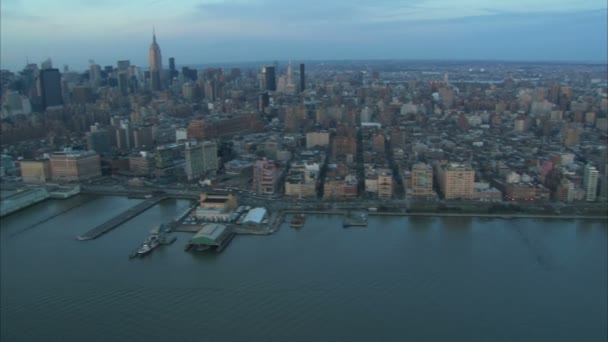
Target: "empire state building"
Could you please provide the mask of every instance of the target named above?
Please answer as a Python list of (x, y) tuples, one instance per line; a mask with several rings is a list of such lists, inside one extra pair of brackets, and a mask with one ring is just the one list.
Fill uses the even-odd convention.
[(162, 87), (161, 80), (162, 68), (162, 64), (161, 53), (160, 48), (156, 41), (155, 33), (153, 30), (153, 41), (149, 49), (149, 62), (150, 68), (151, 90), (154, 91), (160, 91)]

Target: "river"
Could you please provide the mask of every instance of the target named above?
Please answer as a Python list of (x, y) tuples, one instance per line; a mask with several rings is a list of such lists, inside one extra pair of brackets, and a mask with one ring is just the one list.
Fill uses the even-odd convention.
[(340, 216), (322, 215), (308, 216), (304, 227), (296, 231), (285, 224), (271, 236), (237, 236), (221, 254), (193, 254), (182, 250), (191, 233), (180, 233), (175, 244), (161, 247), (145, 258), (132, 260), (127, 257), (155, 225), (169, 220), (190, 203), (185, 200), (167, 200), (93, 241), (77, 241), (74, 237), (142, 200), (86, 195), (64, 200), (49, 200), (1, 219), (0, 236), (0, 338), (3, 342), (22, 341), (435, 341), (606, 341), (608, 337), (608, 235), (605, 221), (549, 219), (525, 219), (505, 220), (485, 218), (369, 217), (369, 227), (342, 229)]

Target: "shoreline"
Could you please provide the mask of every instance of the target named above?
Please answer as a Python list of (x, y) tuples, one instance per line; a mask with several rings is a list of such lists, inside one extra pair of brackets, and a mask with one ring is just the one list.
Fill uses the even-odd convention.
[[(561, 215), (539, 214), (495, 214), (473, 213), (426, 213), (422, 212), (418, 213), (396, 212), (368, 212), (368, 216), (402, 216), (407, 217), (411, 216), (416, 217), (470, 217), (491, 218), (495, 218), (508, 220), (513, 219), (532, 219), (536, 218), (545, 219), (573, 219), (596, 220), (608, 220), (608, 216), (578, 215)], [(286, 209), (281, 211), (285, 214), (295, 214), (299, 213), (308, 214), (331, 215), (343, 215), (347, 213), (347, 210), (302, 210)]]

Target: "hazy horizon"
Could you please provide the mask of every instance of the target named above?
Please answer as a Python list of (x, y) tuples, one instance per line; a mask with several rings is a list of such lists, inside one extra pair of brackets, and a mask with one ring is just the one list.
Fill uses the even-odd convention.
[(564, 0), (511, 1), (500, 5), (488, 0), (467, 0), (456, 4), (447, 0), (371, 1), (367, 0), (323, 2), (315, 0), (304, 3), (287, 3), (277, 0), (186, 0), (177, 5), (165, 0), (124, 2), (112, 0), (101, 3), (89, 0), (67, 0), (58, 4), (35, 0), (2, 0), (1, 5), (0, 37), (1, 69), (20, 70), (29, 62), (38, 64), (50, 57), (57, 69), (69, 64), (71, 70), (85, 70), (90, 59), (101, 65), (115, 65), (117, 60), (129, 59), (134, 66), (148, 67), (148, 51), (152, 38), (152, 26), (156, 26), (156, 36), (162, 52), (163, 67), (167, 67), (169, 57), (175, 57), (177, 65), (248, 63), (258, 61), (412, 60), (587, 63), (603, 63), (608, 61), (608, 32), (606, 1), (590, 0), (572, 2)]

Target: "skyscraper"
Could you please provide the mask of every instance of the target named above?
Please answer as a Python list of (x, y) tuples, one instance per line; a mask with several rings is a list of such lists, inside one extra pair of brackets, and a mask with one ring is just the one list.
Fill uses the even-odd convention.
[(60, 73), (58, 69), (43, 69), (40, 73), (40, 86), (42, 98), (42, 105), (45, 110), (49, 107), (54, 106), (58, 106), (63, 105), (62, 93), (61, 84), (61, 77)]
[(302, 62), (300, 65), (300, 91), (303, 91), (305, 88), (305, 66)]
[(584, 186), (586, 193), (586, 201), (591, 202), (595, 201), (597, 196), (597, 189), (599, 172), (595, 167), (590, 164), (586, 164), (584, 171)]
[(151, 91), (158, 91), (162, 89), (161, 84), (162, 62), (161, 55), (161, 51), (159, 46), (156, 41), (155, 33), (153, 30), (153, 41), (150, 47), (149, 52), (150, 77), (151, 81)]
[(177, 73), (175, 66), (175, 58), (171, 57), (169, 59), (169, 76), (171, 85), (173, 83), (173, 79), (178, 76)]
[(276, 91), (276, 83), (275, 68), (270, 66), (269, 66), (262, 68), (262, 72), (264, 81), (264, 90), (275, 91)]
[(102, 77), (101, 72), (101, 67), (97, 64), (91, 64), (89, 68), (89, 80), (94, 89), (95, 88), (100, 85)]
[(120, 71), (118, 75), (118, 82), (119, 90), (122, 96), (127, 96), (129, 92), (129, 80), (128, 75), (126, 71)]
[(117, 62), (117, 68), (119, 71), (120, 72), (127, 72), (130, 66), (130, 61), (128, 60), (120, 60), (118, 61)]
[(287, 68), (287, 85), (289, 86), (293, 85), (293, 73), (291, 61), (290, 61)]

